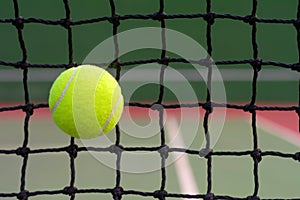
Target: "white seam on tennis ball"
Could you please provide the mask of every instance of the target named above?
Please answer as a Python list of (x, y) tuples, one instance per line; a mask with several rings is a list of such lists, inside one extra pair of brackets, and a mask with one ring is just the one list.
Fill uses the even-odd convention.
[(71, 76), (68, 81), (63, 91), (60, 96), (56, 102), (54, 106), (51, 110), (52, 113), (55, 111), (61, 101), (64, 96), (65, 96), (66, 92), (75, 76), (76, 72), (78, 68), (74, 68), (73, 72), (72, 72)]
[(99, 134), (99, 135), (103, 134), (104, 129), (105, 130), (114, 114), (118, 106), (121, 101), (122, 94), (120, 94), (116, 103), (113, 109), (110, 114), (110, 115), (106, 121)]

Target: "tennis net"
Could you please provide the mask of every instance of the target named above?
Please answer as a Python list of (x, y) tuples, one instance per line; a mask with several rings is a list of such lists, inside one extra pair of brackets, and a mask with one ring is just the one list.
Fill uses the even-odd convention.
[[(17, 39), (21, 56), (17, 62), (1, 60), (0, 54), (0, 63), (2, 67), (14, 68), (22, 73), (22, 83), (24, 98), (21, 104), (0, 107), (0, 112), (5, 113), (17, 110), (21, 110), (25, 113), (23, 133), (25, 137), (21, 146), (13, 149), (0, 149), (0, 155), (17, 156), (23, 159), (21, 167), (20, 190), (12, 193), (0, 190), (0, 199), (13, 198), (23, 200), (46, 195), (69, 195), (71, 199), (76, 199), (76, 195), (90, 193), (111, 193), (113, 199), (118, 200), (130, 195), (156, 198), (161, 200), (175, 198), (198, 199), (259, 199), (259, 168), (260, 162), (264, 157), (285, 158), (300, 161), (300, 152), (288, 153), (277, 151), (264, 151), (260, 149), (258, 141), (257, 112), (268, 111), (294, 112), (299, 118), (300, 125), (300, 80), (296, 91), (288, 91), (298, 98), (298, 102), (290, 106), (279, 105), (257, 105), (257, 89), (259, 82), (259, 74), (263, 69), (268, 67), (288, 69), (297, 76), (300, 70), (300, 0), (297, 7), (292, 11), (295, 17), (291, 19), (269, 18), (260, 18), (257, 14), (260, 1), (252, 0), (252, 4), (249, 8), (250, 12), (245, 15), (221, 14), (213, 11), (213, 1), (209, 0), (203, 1), (195, 1), (194, 6), (199, 4), (206, 9), (200, 12), (189, 14), (167, 14), (166, 9), (166, 0), (158, 0), (158, 9), (155, 13), (143, 14), (118, 14), (118, 3), (113, 0), (109, 0), (110, 13), (106, 16), (76, 20), (71, 19), (73, 12), (70, 0), (63, 0), (61, 5), (65, 16), (61, 19), (50, 20), (42, 18), (24, 17), (20, 14), (22, 9), (21, 2), (17, 0), (12, 0), (14, 17), (10, 18), (0, 18), (0, 25), (10, 25), (17, 30)], [(120, 81), (123, 71), (128, 67), (140, 64), (148, 64), (155, 63), (161, 65), (158, 90), (156, 99), (152, 102), (137, 101), (133, 100), (125, 102), (126, 107), (137, 107), (153, 109), (159, 113), (160, 145), (151, 147), (131, 147), (123, 146), (121, 142), (121, 127), (117, 126), (115, 130), (116, 138), (113, 145), (101, 148), (85, 147), (77, 146), (75, 138), (70, 138), (69, 144), (60, 148), (47, 148), (31, 149), (29, 143), (30, 127), (29, 123), (36, 110), (48, 108), (48, 104), (44, 102), (35, 103), (31, 98), (28, 83), (29, 70), (36, 68), (40, 69), (55, 68), (65, 69), (79, 65), (74, 57), (76, 50), (74, 31), (77, 27), (92, 26), (109, 22), (112, 30), (109, 36), (113, 36), (114, 60), (109, 67), (114, 70), (115, 78)], [(205, 24), (205, 29), (201, 30), (205, 38), (206, 50), (209, 56), (214, 57), (214, 45), (213, 36), (215, 23), (226, 19), (234, 23), (243, 23), (251, 28), (251, 33), (245, 37), (250, 38), (251, 48), (247, 50), (253, 55), (246, 59), (224, 59), (216, 60), (215, 64), (220, 68), (227, 66), (237, 68), (243, 65), (251, 69), (253, 74), (251, 84), (251, 95), (245, 104), (221, 102), (214, 102), (210, 95), (212, 76), (212, 70), (206, 59), (192, 61), (181, 58), (169, 56), (166, 49), (167, 39), (165, 32), (168, 22), (175, 19), (186, 20), (201, 19)], [(251, 116), (251, 124), (253, 140), (251, 150), (243, 151), (214, 151), (210, 144), (210, 126), (209, 119), (217, 108), (225, 108), (229, 110), (236, 110), (247, 113)], [(191, 62), (197, 65), (206, 65), (208, 69), (206, 86), (207, 90), (206, 96), (203, 101), (180, 104), (164, 103), (164, 97), (166, 92), (164, 74), (169, 65), (173, 63), (187, 64)], [(246, 197), (227, 196), (214, 194), (212, 186), (213, 182), (212, 166), (214, 157), (222, 156), (251, 156), (253, 160), (253, 179), (254, 185), (252, 194)], [(186, 108), (198, 108), (205, 112), (203, 123), (203, 128), (206, 140), (205, 148), (197, 149), (171, 148), (167, 145), (164, 124), (164, 110)], [(166, 181), (168, 180), (166, 164), (169, 153), (179, 152), (206, 159), (207, 167), (206, 179), (207, 183), (206, 193), (200, 194), (193, 194), (171, 193), (166, 190)], [(42, 154), (46, 156), (50, 153), (68, 153), (70, 161), (70, 184), (60, 190), (49, 190), (27, 191), (26, 186), (26, 178), (29, 157), (34, 154)], [(122, 25), (131, 20), (139, 20), (143, 23), (154, 22), (158, 24), (161, 30), (160, 44), (162, 48), (158, 57), (141, 60), (137, 59), (123, 62), (119, 57), (118, 33), (122, 31)], [(160, 166), (161, 182), (156, 191), (127, 190), (122, 188), (121, 179), (121, 160), (124, 152), (158, 152), (161, 159)], [(68, 56), (67, 62), (60, 64), (46, 63), (34, 63), (30, 62), (25, 30), (30, 25), (49, 27), (63, 27), (67, 35), (66, 39)], [(115, 188), (77, 188), (75, 182), (77, 174), (75, 160), (85, 151), (101, 152), (116, 155)], [(298, 60), (293, 63), (288, 63), (284, 61), (277, 61), (267, 60), (260, 56), (259, 40), (257, 36), (260, 27), (265, 24), (274, 24), (294, 27), (293, 33), (297, 36), (293, 39), (296, 46)], [(5, 179), (0, 181), (5, 184)], [(189, 4), (182, 1), (181, 4)], [(89, 4), (87, 1), (81, 4)]]

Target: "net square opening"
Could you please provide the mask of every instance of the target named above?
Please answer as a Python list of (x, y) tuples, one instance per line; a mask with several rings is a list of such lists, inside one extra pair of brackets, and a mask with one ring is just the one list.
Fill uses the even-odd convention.
[[(0, 154), (1, 163), (0, 168), (0, 172), (1, 180), (5, 181), (5, 184), (0, 184), (0, 190), (1, 192), (10, 193), (14, 192), (18, 193), (19, 191), (20, 184), (21, 170), (22, 162), (22, 158), (15, 155), (4, 155)], [(2, 144), (1, 147), (2, 149)]]
[(215, 0), (216, 1), (212, 1), (212, 11), (218, 14), (227, 14), (245, 16), (252, 12), (251, 11), (252, 5), (252, 1), (248, 1), (234, 0), (229, 1)]
[(42, 154), (30, 155), (28, 161), (27, 171), (26, 176), (27, 180), (26, 181), (26, 186), (27, 190), (31, 191), (48, 190), (57, 190), (62, 189), (69, 185), (70, 179), (70, 163), (69, 158), (67, 153), (61, 153), (59, 154), (48, 154), (46, 157)]
[(121, 186), (126, 190), (136, 190), (148, 192), (152, 192), (158, 190), (161, 182), (161, 173), (160, 169), (161, 165), (161, 160), (158, 152), (153, 152), (135, 151), (137, 152), (124, 152), (122, 156), (121, 167)]
[(1, 22), (1, 18), (14, 18), (14, 11), (13, 2), (11, 1), (1, 1), (0, 12), (0, 20)]
[(122, 15), (126, 15), (128, 14), (132, 15), (137, 14), (151, 14), (157, 12), (159, 8), (159, 1), (153, 1), (155, 2), (142, 0), (143, 1), (137, 0), (129, 0), (125, 2), (123, 1), (117, 1), (115, 2), (116, 8), (116, 12)]
[[(275, 198), (279, 196), (286, 199), (293, 198), (300, 195), (297, 185), (297, 183), (300, 177), (298, 172), (299, 166), (299, 162), (292, 160), (287, 160), (283, 158), (264, 157), (260, 166), (260, 198), (264, 198), (268, 196), (268, 198)], [(288, 169), (288, 172), (285, 170)]]
[(298, 54), (296, 41), (297, 37), (296, 35), (297, 33), (295, 27), (291, 24), (257, 24), (257, 40), (259, 48), (259, 57), (265, 61), (271, 61), (287, 63), (294, 63), (298, 62)]
[(18, 34), (16, 29), (12, 24), (8, 23), (9, 24), (4, 24), (0, 23), (0, 30), (1, 34), (0, 41), (2, 47), (0, 50), (0, 59), (1, 61), (10, 62), (14, 62), (22, 60), (22, 53), (18, 40)]
[[(165, 11), (166, 13), (171, 15), (174, 14), (192, 14), (205, 13), (206, 3), (204, 0), (199, 1), (193, 0), (187, 0), (183, 2), (184, 1), (176, 0), (165, 0)], [(195, 6), (190, 6), (191, 4)]]
[[(112, 36), (112, 30), (113, 32), (112, 24), (111, 24), (107, 21), (102, 21), (104, 22), (99, 22), (95, 24), (86, 24), (79, 26), (75, 26), (72, 28), (73, 34), (73, 36), (74, 60), (79, 63), (83, 62), (85, 59), (94, 48), (102, 42)], [(99, 63), (103, 62), (103, 58), (105, 58), (105, 56), (101, 56), (97, 55), (92, 59), (88, 60), (88, 62), (92, 62), (96, 64)], [(111, 44), (111, 51), (107, 49), (108, 53), (109, 53), (113, 55), (113, 44)]]
[[(76, 187), (84, 189), (91, 188), (105, 189), (108, 188), (114, 188), (115, 184), (115, 179), (116, 173), (114, 168), (115, 166), (116, 155), (108, 152), (80, 152), (76, 160)], [(104, 161), (109, 161), (107, 160), (111, 160), (111, 162), (107, 163)], [(95, 155), (96, 157), (92, 156)]]
[(110, 7), (109, 1), (102, 0), (98, 1), (95, 1), (90, 0), (86, 1), (84, 3), (79, 1), (69, 1), (69, 3), (71, 11), (71, 15), (72, 19), (76, 21), (81, 20), (91, 19), (103, 17), (107, 16), (111, 16)]
[(260, 18), (279, 19), (294, 19), (296, 18), (297, 6), (297, 1), (289, 1), (289, 3), (286, 3), (286, 1), (279, 1), (266, 0), (262, 1), (259, 1), (258, 3), (257, 10), (257, 14)]
[(66, 63), (68, 60), (68, 49), (66, 39), (67, 41), (67, 31), (63, 29), (63, 27), (55, 27), (46, 26), (38, 24), (26, 24), (24, 27), (24, 38), (28, 56), (28, 61), (34, 63), (53, 63), (51, 64)]
[[(53, 20), (58, 20), (64, 17), (65, 17), (65, 12), (64, 5), (62, 1), (45, 1), (33, 0), (30, 0), (26, 1), (20, 1), (18, 2), (20, 14), (22, 16), (25, 18), (31, 18), (31, 17), (44, 19)], [(30, 5), (32, 6), (27, 6)]]
[(257, 101), (262, 102), (269, 102), (275, 104), (277, 103), (282, 104), (288, 103), (291, 104), (296, 105), (298, 100), (298, 95), (294, 92), (298, 91), (298, 82), (299, 76), (298, 72), (287, 69), (278, 68), (270, 67), (265, 67), (260, 71), (259, 76), (259, 80), (257, 84)]
[(252, 57), (251, 34), (251, 26), (240, 21), (233, 21), (225, 19), (217, 19), (212, 26), (212, 57), (215, 61), (228, 60), (237, 60), (251, 59)]
[(252, 195), (254, 187), (253, 168), (253, 161), (251, 157), (227, 157), (223, 158), (221, 157), (214, 157), (213, 160), (214, 165), (212, 174), (213, 178), (212, 182), (213, 184), (213, 192), (217, 194), (224, 195), (230, 195), (236, 198), (244, 198), (248, 196)]

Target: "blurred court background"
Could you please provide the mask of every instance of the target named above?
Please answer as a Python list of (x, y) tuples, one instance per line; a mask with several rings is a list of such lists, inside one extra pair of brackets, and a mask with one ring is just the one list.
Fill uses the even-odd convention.
[[(67, 31), (61, 26), (55, 26), (32, 23), (26, 23), (23, 32), (28, 54), (28, 62), (36, 64), (63, 64), (68, 62)], [(298, 119), (295, 112), (266, 112), (258, 116), (258, 129), (260, 148), (265, 151), (272, 150), (293, 153), (299, 151), (300, 143), (297, 124)], [(299, 163), (289, 159), (265, 157), (260, 165), (260, 189), (259, 196), (263, 198), (300, 198), (299, 183)], [(213, 157), (213, 193), (241, 197), (250, 196), (253, 190), (253, 162), (251, 157), (228, 157)], [(212, 27), (212, 57), (215, 61), (230, 60), (242, 60), (252, 58), (251, 34), (251, 26), (243, 22), (225, 19), (217, 19)], [(260, 74), (257, 91), (257, 105), (269, 105), (296, 106), (299, 98), (298, 89), (299, 73), (288, 69), (270, 66), (263, 68)], [(264, 60), (287, 63), (298, 63), (297, 35), (293, 25), (257, 23), (257, 38), (259, 57)], [(41, 190), (61, 189), (68, 185), (70, 177), (68, 153), (42, 155), (30, 155), (28, 166), (26, 189), (30, 191)], [(88, 153), (80, 153), (76, 161), (76, 188), (114, 188), (115, 171), (100, 163)], [(214, 150), (248, 150), (252, 148), (252, 138), (250, 120), (250, 114), (229, 112), (222, 134)], [(248, 64), (224, 65), (217, 66), (223, 76), (228, 102), (243, 105), (251, 99), (251, 84), (253, 73), (252, 67)], [(53, 123), (46, 108), (36, 112), (30, 123), (29, 145), (31, 149), (67, 146), (70, 138), (62, 133)], [(73, 38), (74, 60), (78, 63), (82, 62), (87, 54), (99, 43), (112, 35), (112, 25), (106, 21), (100, 23), (72, 26)], [(184, 191), (178, 169), (175, 164), (167, 167), (167, 191), (171, 193), (206, 193), (206, 161), (195, 156), (188, 156), (184, 163), (190, 166), (186, 170), (191, 172), (192, 176), (188, 181), (194, 191)], [(0, 66), (0, 107), (24, 104), (24, 95), (22, 80), (22, 71), (9, 66)], [(22, 144), (24, 114), (21, 110), (12, 112), (0, 112), (0, 149), (15, 149)], [(40, 18), (58, 21), (66, 16), (62, 0), (19, 0), (20, 15), (26, 18)], [(28, 78), (30, 101), (34, 103), (46, 103), (51, 84), (63, 69), (39, 68), (30, 68)], [(0, 193), (19, 192), (22, 158), (15, 156), (0, 154)], [(259, 2), (257, 14), (260, 18), (277, 19), (296, 19), (298, 1), (294, 0), (264, 0)], [(9, 62), (17, 62), (23, 57), (18, 43), (16, 28), (9, 23), (0, 23), (0, 61)], [(110, 16), (109, 0), (94, 0), (80, 1), (70, 0), (71, 16), (74, 21), (106, 16)], [(206, 48), (206, 22), (201, 18), (194, 19), (166, 19), (166, 27), (179, 31), (193, 38)], [(122, 188), (149, 191), (157, 190), (160, 184), (160, 170), (150, 173), (140, 174), (122, 173)], [(144, 14), (157, 12), (160, 1), (138, 0), (115, 0), (116, 10), (120, 15), (133, 14)], [(182, 14), (205, 13), (205, 0), (165, 0), (165, 13), (170, 14)], [(219, 14), (248, 15), (251, 11), (252, 1), (244, 0), (213, 0), (212, 11)], [(149, 85), (139, 89), (131, 100), (146, 102), (153, 102), (158, 96), (158, 85)], [(160, 27), (160, 22), (152, 20), (138, 20), (133, 19), (122, 21), (118, 29), (119, 32), (141, 27)], [(123, 61), (141, 60), (160, 57), (160, 51), (146, 49), (129, 53), (120, 58)], [(0, 0), (0, 19), (14, 18), (13, 4), (11, 0)], [(111, 194), (78, 194), (75, 199), (111, 199)], [(205, 93), (205, 84), (190, 79), (195, 90)], [(197, 149), (203, 135), (202, 126), (190, 149)], [(58, 196), (44, 196), (30, 197), (30, 199), (70, 199), (63, 195)], [(121, 139), (124, 146), (134, 144), (132, 138), (124, 134)], [(172, 94), (167, 92), (164, 98), (165, 102), (174, 102)], [(159, 144), (159, 135), (143, 143)], [(154, 199), (148, 197), (126, 196), (122, 199)], [(146, 123), (148, 119), (138, 116), (137, 123)], [(185, 64), (170, 64), (175, 68), (185, 68)], [(198, 100), (204, 100), (206, 95), (200, 96)]]

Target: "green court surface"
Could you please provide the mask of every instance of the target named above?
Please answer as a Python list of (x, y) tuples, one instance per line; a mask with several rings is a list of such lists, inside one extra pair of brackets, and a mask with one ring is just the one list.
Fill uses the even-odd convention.
[[(49, 25), (32, 22), (24, 24), (22, 31), (29, 63), (35, 64), (35, 68), (28, 68), (28, 88), (30, 104), (46, 104), (50, 88), (54, 80), (63, 69), (41, 67), (42, 64), (58, 65), (69, 63), (68, 36), (67, 30), (61, 25)], [(5, 19), (14, 19), (14, 5), (12, 0), (0, 0), (0, 108), (24, 104), (25, 98), (22, 69), (17, 69), (6, 63), (15, 63), (22, 60), (22, 51), (19, 44), (17, 29)], [(212, 156), (212, 193), (243, 198), (254, 194), (253, 159), (248, 156)], [(217, 62), (233, 60), (238, 61), (252, 59), (254, 50), (251, 41), (252, 26), (240, 20), (216, 18), (211, 30), (212, 59)], [(299, 184), (300, 176), (298, 162), (290, 158), (264, 156), (259, 165), (259, 197), (271, 199), (300, 198)], [(28, 165), (26, 169), (26, 190), (31, 191), (60, 190), (70, 185), (70, 159), (67, 152), (51, 153), (29, 154)], [(274, 105), (297, 106), (299, 101), (299, 73), (295, 70), (269, 65), (263, 65), (258, 78), (256, 94), (256, 105)], [(258, 55), (262, 60), (289, 64), (298, 63), (297, 33), (293, 23), (266, 23), (258, 20), (256, 36)], [(165, 190), (169, 193), (193, 193), (189, 189), (196, 188), (196, 193), (207, 194), (207, 160), (197, 155), (184, 154), (187, 158), (167, 166), (166, 183)], [(89, 152), (79, 152), (75, 162), (75, 186), (80, 189), (87, 189), (91, 188), (102, 189), (115, 187), (116, 171), (98, 160)], [(223, 74), (227, 103), (243, 105), (251, 101), (253, 70), (251, 64), (219, 64), (218, 68)], [(106, 20), (101, 22), (72, 25), (73, 62), (81, 64), (89, 53), (102, 41), (112, 36), (114, 26)], [(49, 116), (45, 116), (38, 111), (47, 109), (41, 108), (35, 110), (29, 124), (29, 139), (28, 147), (32, 150), (38, 149), (66, 147), (70, 144), (70, 138), (56, 127)], [(228, 115), (221, 135), (213, 151), (253, 151), (253, 137), (249, 112), (247, 117)], [(0, 112), (0, 150), (14, 150), (22, 146), (24, 136), (24, 113), (19, 110), (11, 114), (5, 111)], [(46, 20), (60, 20), (66, 17), (63, 0), (17, 0), (19, 5), (19, 14), (26, 19), (34, 18)], [(276, 134), (264, 127), (264, 123), (258, 122), (258, 138), (259, 148), (263, 151), (275, 151), (293, 154), (300, 151), (299, 132), (287, 140), (281, 139), (289, 136)], [(23, 160), (21, 156), (0, 154), (0, 193), (20, 193), (21, 169)], [(297, 0), (263, 0), (258, 2), (256, 16), (260, 19), (276, 19), (289, 20), (297, 18)], [(102, 17), (111, 16), (111, 8), (108, 0), (91, 0), (83, 1), (69, 0), (71, 17), (74, 22)], [(150, 192), (161, 189), (161, 170), (145, 173), (135, 173), (121, 172), (121, 185), (126, 191), (131, 190)], [(166, 27), (180, 32), (190, 37), (207, 49), (207, 22), (202, 18), (165, 19)], [(243, 17), (251, 14), (253, 0), (211, 0), (211, 13)], [(122, 16), (134, 14), (153, 14), (159, 11), (159, 1), (139, 0), (114, 0), (117, 13)], [(206, 13), (206, 0), (164, 0), (167, 15)], [(133, 137), (123, 130), (121, 125), (121, 139), (120, 144), (126, 147), (133, 146), (160, 146), (161, 139), (159, 134), (148, 136), (139, 135)], [(154, 83), (142, 85), (126, 102), (152, 103), (157, 101), (159, 93), (159, 80)], [(193, 124), (199, 123), (199, 128), (193, 142), (187, 148), (199, 151), (203, 140), (203, 131), (202, 122), (184, 118), (184, 124), (180, 128), (183, 142), (189, 133), (196, 130), (188, 128)], [(120, 61), (125, 62), (161, 58), (161, 49), (140, 49), (121, 56)], [(135, 28), (148, 27), (162, 27), (158, 20), (129, 19), (123, 20), (118, 28), (118, 33)], [(206, 86), (203, 81), (190, 79), (189, 81), (197, 96), (197, 101), (206, 102)], [(76, 194), (76, 200), (112, 199), (112, 194)], [(54, 195), (32, 196), (29, 200), (68, 200), (68, 195)], [(177, 103), (176, 95), (169, 88), (165, 88), (163, 104)], [(170, 63), (169, 67), (179, 71), (192, 68), (190, 64), (182, 63)], [(122, 200), (154, 199), (146, 196), (123, 195)], [(193, 187), (184, 190), (181, 183), (185, 183), (181, 175), (190, 172), (192, 176), (185, 181)], [(134, 121), (141, 126), (149, 124), (149, 119), (139, 115)], [(121, 66), (121, 74), (137, 66), (138, 65)], [(157, 152), (152, 162), (160, 166), (160, 158)], [(126, 167), (126, 151), (122, 157), (121, 168)], [(116, 159), (115, 154), (106, 153), (108, 158), (114, 163)], [(279, 126), (274, 122), (267, 126), (276, 130)], [(114, 132), (107, 135), (111, 141), (115, 141)], [(137, 76), (142, 80), (150, 75), (145, 73)], [(178, 58), (173, 52), (166, 52), (167, 56)], [(297, 117), (294, 110), (285, 115)], [(171, 85), (180, 88), (180, 82), (175, 82)], [(187, 165), (191, 167), (183, 170), (179, 167)], [(171, 130), (166, 129), (166, 138), (170, 134)], [(76, 140), (76, 144), (84, 146), (80, 140)], [(175, 154), (171, 152), (168, 159), (172, 159)], [(292, 132), (298, 131), (294, 125)], [(120, 85), (124, 84), (121, 77)], [(290, 130), (288, 126), (283, 130)], [(3, 200), (12, 200), (16, 197)], [(125, 120), (123, 124), (130, 123)]]
[[(221, 195), (229, 195), (237, 197), (243, 197), (251, 195), (253, 190), (253, 159), (249, 156), (236, 157), (232, 156), (213, 156), (213, 193)], [(259, 178), (260, 184), (259, 197), (264, 198), (274, 198), (279, 196), (283, 198), (292, 198), (300, 195), (298, 188), (299, 172), (299, 163), (291, 159), (285, 159), (274, 157), (264, 157), (259, 166)], [(60, 190), (69, 184), (70, 177), (69, 158), (67, 153), (46, 153), (44, 154), (30, 154), (26, 174), (26, 187), (29, 191), (52, 190)], [(97, 188), (113, 188), (115, 183), (115, 170), (103, 164), (88, 152), (80, 152), (76, 160), (76, 187), (80, 189)], [(252, 134), (250, 125), (247, 120), (233, 118), (226, 121), (223, 131), (213, 151), (243, 151), (252, 149)], [(36, 115), (30, 123), (29, 146), (31, 150), (42, 148), (51, 148), (67, 146), (69, 142), (69, 137), (60, 131), (53, 123), (51, 119), (38, 119)], [(159, 188), (161, 177), (160, 169), (146, 173), (121, 173), (121, 185), (126, 190), (138, 190), (148, 192), (153, 192)], [(1, 155), (0, 176), (5, 183), (0, 184), (0, 191), (11, 192), (18, 192), (22, 158), (15, 155)], [(1, 149), (15, 149), (21, 145), (23, 137), (22, 120), (16, 116), (16, 120), (6, 119), (1, 115), (1, 128), (0, 143)], [(259, 128), (259, 147), (264, 151), (270, 150), (291, 153), (298, 151), (299, 147), (285, 141)], [(188, 160), (197, 190), (202, 194), (206, 192), (206, 160), (196, 155), (188, 155)], [(156, 146), (160, 145), (159, 134), (144, 139), (131, 137), (124, 132), (121, 137), (121, 144), (125, 146)], [(166, 190), (170, 193), (182, 193), (178, 174), (184, 172), (176, 170), (175, 162), (167, 167), (167, 185)], [(201, 126), (189, 149), (196, 150), (200, 148), (203, 137), (203, 132)], [(99, 194), (78, 194), (75, 199), (84, 199), (91, 200), (96, 198), (107, 199), (111, 198), (110, 194), (103, 195)], [(30, 197), (30, 199), (68, 199), (68, 196), (45, 196)], [(140, 196), (124, 195), (123, 199), (141, 199)], [(185, 129), (192, 121), (187, 120), (181, 128)], [(109, 133), (108, 138), (114, 141), (114, 133)], [(107, 153), (112, 160), (116, 159), (114, 154)], [(153, 162), (160, 163), (159, 154)], [(136, 123), (146, 123), (148, 122), (136, 120)], [(182, 139), (185, 140), (185, 133), (181, 133)], [(81, 146), (80, 139), (75, 142)], [(153, 199), (146, 196), (142, 199)], [(183, 162), (179, 159), (178, 163)]]
[[(36, 23), (26, 23), (23, 30), (24, 38), (28, 56), (28, 62), (35, 64), (68, 64), (67, 30), (59, 25), (48, 25)], [(253, 52), (251, 44), (251, 26), (238, 20), (224, 19), (217, 18), (212, 26), (212, 57), (215, 61), (251, 59)], [(289, 64), (298, 62), (298, 56), (296, 31), (293, 24), (265, 23), (258, 22), (257, 27), (258, 56), (264, 61), (282, 62)], [(97, 23), (72, 26), (73, 38), (73, 54), (75, 62), (82, 63), (87, 54), (98, 44), (112, 35), (112, 25), (107, 21), (102, 21)], [(295, 104), (298, 100), (297, 92), (298, 88), (298, 74), (294, 72), (294, 78), (288, 77), (284, 80), (261, 80), (258, 85), (257, 101), (267, 102), (291, 102)], [(59, 20), (65, 17), (65, 12), (63, 1), (57, 0), (49, 1), (28, 0), (19, 2), (20, 15), (26, 19), (33, 18), (52, 20)], [(0, 66), (0, 102), (23, 102), (24, 96), (22, 81), (22, 71), (11, 66)], [(43, 103), (47, 100), (49, 89), (57, 74), (57, 69), (44, 69), (37, 66), (36, 69), (29, 68), (28, 79), (30, 100), (35, 103)], [(257, 3), (257, 17), (265, 19), (281, 19), (288, 20), (296, 18), (297, 8), (297, 0), (284, 1), (265, 0)], [(19, 62), (22, 58), (22, 53), (20, 49), (16, 28), (10, 23), (0, 23), (0, 45), (6, 48), (0, 48), (0, 61), (7, 62)], [(108, 0), (90, 0), (84, 3), (73, 0), (69, 1), (72, 20), (77, 21), (107, 16), (111, 14)], [(207, 49), (206, 38), (206, 22), (202, 17), (193, 19), (166, 19), (166, 27), (178, 31), (191, 37)], [(252, 5), (251, 1), (245, 0), (215, 0), (211, 2), (211, 11), (218, 14), (229, 14), (235, 16), (245, 16), (251, 13)], [(115, 0), (116, 12), (121, 15), (136, 14), (151, 14), (157, 12), (159, 8), (159, 1), (133, 0), (122, 1)], [(190, 14), (206, 12), (206, 0), (165, 0), (165, 13), (170, 14)], [(246, 80), (232, 81), (224, 80), (228, 100), (233, 102), (240, 101), (248, 101), (251, 96), (251, 83), (252, 73), (248, 73)], [(150, 27), (160, 27), (160, 21), (149, 20), (132, 19), (121, 21), (118, 32), (129, 30), (133, 28)], [(127, 54), (121, 57), (122, 62), (147, 59), (160, 57), (160, 50), (142, 49)], [(14, 8), (13, 1), (3, 0), (0, 4), (0, 19), (14, 19)], [(136, 100), (148, 100), (157, 97), (157, 86), (142, 91)], [(218, 69), (247, 69), (252, 70), (251, 65), (246, 64), (236, 65), (219, 65)], [(203, 83), (193, 83), (193, 87), (201, 92), (200, 100), (205, 98), (202, 92), (205, 88)], [(179, 68), (190, 67), (185, 64), (172, 62), (170, 67)], [(269, 69), (274, 69), (274, 66), (263, 66), (260, 74)], [(288, 71), (293, 73), (294, 71), (280, 68), (279, 75)], [(167, 52), (167, 56), (176, 56), (171, 52)], [(127, 65), (123, 70), (133, 67)]]
[[(34, 23), (27, 23), (24, 28), (23, 33), (28, 56), (28, 61), (33, 64), (59, 64), (68, 63), (67, 31), (61, 26), (45, 25)], [(252, 59), (253, 53), (251, 43), (251, 25), (228, 19), (216, 19), (212, 27), (212, 57), (215, 61)], [(298, 61), (297, 55), (296, 32), (292, 24), (285, 24), (257, 23), (257, 39), (259, 56), (262, 60), (287, 63), (294, 63)], [(81, 63), (90, 51), (101, 42), (112, 35), (112, 26), (108, 21), (98, 23), (73, 26), (73, 49), (74, 61)], [(273, 81), (259, 83), (258, 101), (296, 102), (298, 97), (294, 91), (298, 89), (297, 78), (279, 81), (275, 77)], [(20, 13), (24, 18), (37, 18), (53, 20), (59, 20), (65, 17), (65, 13), (62, 1), (47, 1), (27, 0), (27, 2), (19, 1)], [(296, 19), (297, 0), (281, 1), (264, 0), (258, 2), (257, 11), (257, 17), (269, 19)], [(46, 101), (48, 91), (57, 71), (56, 69), (49, 69), (46, 73), (45, 69), (29, 69), (29, 89), (31, 101), (35, 102)], [(84, 3), (77, 1), (70, 1), (71, 18), (75, 21), (96, 18), (110, 15), (110, 6), (108, 0), (91, 0)], [(4, 48), (0, 48), (0, 61), (9, 62), (16, 62), (21, 60), (21, 51), (17, 39), (17, 32), (11, 23), (0, 23), (0, 43)], [(194, 39), (206, 49), (206, 22), (201, 18), (194, 19), (166, 19), (166, 27), (180, 32)], [(12, 67), (0, 65), (0, 70), (4, 73), (0, 74), (0, 91), (7, 91), (0, 94), (0, 101), (22, 101), (23, 97), (21, 81), (22, 81), (21, 71), (10, 78), (9, 73), (1, 70), (6, 69), (14, 72), (18, 71)], [(130, 0), (125, 2), (117, 0), (115, 1), (117, 13), (121, 15), (134, 14), (150, 14), (158, 11), (160, 1)], [(227, 14), (245, 16), (250, 14), (252, 5), (251, 1), (245, 0), (235, 0), (227, 1), (217, 0), (212, 2), (212, 12), (220, 14)], [(165, 0), (165, 13), (170, 14), (182, 14), (205, 13), (206, 1), (190, 0), (183, 2), (179, 0)], [(246, 81), (230, 82), (225, 81), (228, 99), (234, 101), (249, 101), (251, 90), (251, 73)], [(120, 57), (122, 62), (155, 58), (160, 57), (160, 50), (140, 49)], [(131, 19), (121, 21), (118, 32), (129, 30), (133, 28), (150, 27), (160, 27), (160, 22), (152, 20), (145, 20)], [(14, 18), (13, 1), (3, 0), (0, 4), (0, 19)], [(218, 69), (253, 69), (248, 63), (238, 65), (220, 65)], [(170, 63), (171, 67), (184, 68), (189, 67), (184, 63)], [(32, 75), (34, 71), (39, 71), (38, 77), (48, 77), (43, 80), (37, 80)], [(149, 95), (155, 96), (154, 92), (144, 92), (140, 94), (149, 100)], [(265, 69), (274, 69), (274, 66), (263, 66), (262, 74)], [(176, 56), (171, 52), (167, 52), (169, 57)], [(123, 69), (131, 68), (134, 66), (127, 66)], [(282, 69), (282, 73), (289, 70)]]

